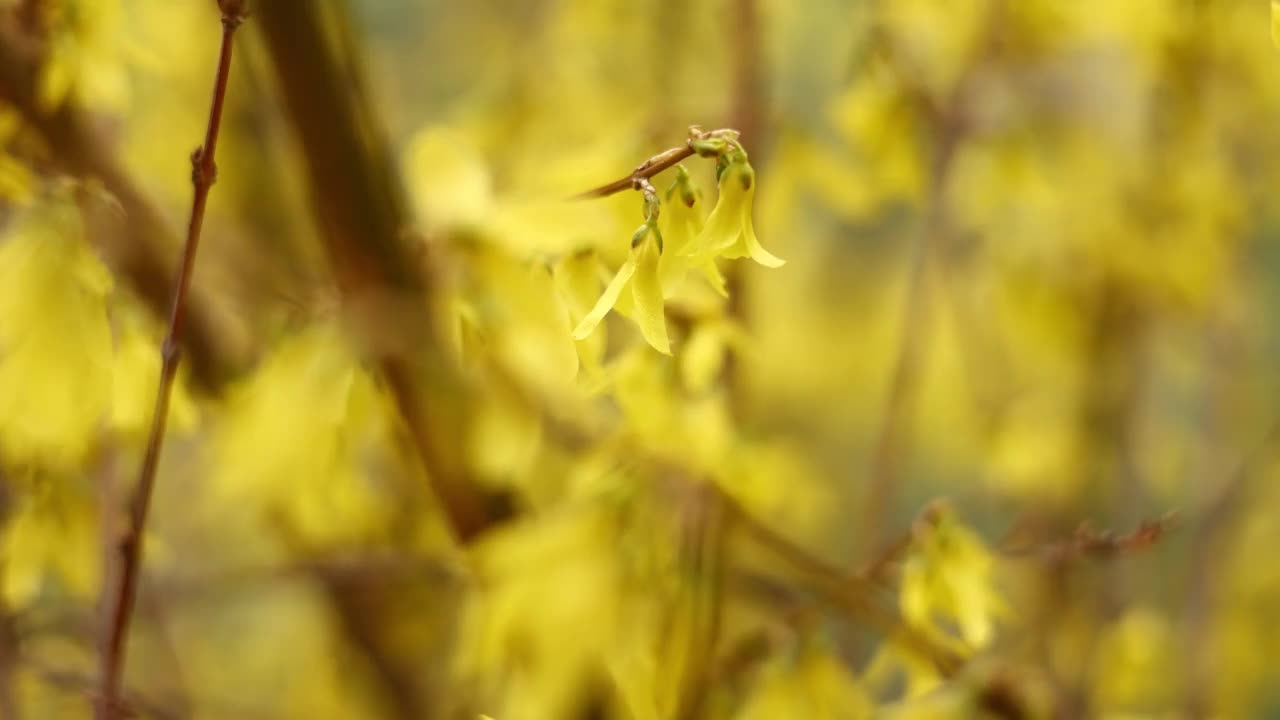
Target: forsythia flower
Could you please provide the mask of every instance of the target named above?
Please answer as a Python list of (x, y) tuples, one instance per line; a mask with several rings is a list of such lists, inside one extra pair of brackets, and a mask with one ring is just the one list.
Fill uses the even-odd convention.
[(630, 285), (635, 309), (635, 319), (646, 341), (661, 353), (672, 354), (666, 329), (662, 287), (659, 275), (659, 265), (661, 254), (661, 236), (652, 223), (645, 223), (633, 238), (630, 254), (592, 309), (575, 328), (573, 337), (581, 341), (589, 336), (609, 311), (617, 304), (624, 289)]
[(113, 381), (111, 330), (106, 301), (112, 286), (112, 277), (85, 240), (79, 209), (68, 194), (36, 203), (12, 222), (0, 244), (0, 454), (8, 464), (32, 464), (70, 470), (89, 454), (98, 435), (100, 422), (111, 406)]
[(97, 540), (100, 535), (91, 495), (65, 478), (37, 482), (27, 477), (21, 493), (17, 493), (6, 513), (5, 523), (0, 532), (0, 598), (11, 608), (24, 608), (38, 601), (44, 589), (51, 586), (78, 598), (92, 597), (96, 593), (99, 577)]
[(751, 215), (755, 186), (755, 173), (743, 152), (731, 156), (719, 179), (719, 198), (705, 226), (692, 245), (684, 251), (690, 255), (706, 259), (719, 255), (728, 258), (749, 257), (763, 266), (774, 268), (782, 266), (785, 261), (774, 256), (763, 248), (755, 234)]
[(943, 511), (936, 521), (916, 533), (914, 550), (904, 565), (900, 601), (902, 615), (909, 624), (932, 634), (942, 634), (940, 618), (958, 627), (961, 636), (970, 648), (983, 648), (990, 642), (994, 633), (994, 617), (1006, 612), (1006, 607), (994, 588), (992, 555), (977, 535), (963, 526), (948, 512)]
[(696, 241), (703, 228), (703, 219), (701, 211), (702, 192), (693, 186), (687, 172), (683, 166), (677, 166), (677, 178), (665, 195), (666, 205), (660, 217), (660, 226), (666, 247), (661, 258), (659, 271), (665, 296), (670, 297), (683, 280), (687, 272), (695, 267), (700, 270), (713, 289), (722, 296), (727, 296), (726, 280), (711, 256), (694, 258), (692, 250), (696, 247)]
[(120, 111), (125, 109), (130, 99), (130, 89), (126, 62), (131, 54), (137, 54), (122, 39), (120, 29), (125, 16), (119, 0), (75, 0), (50, 5), (48, 12), (52, 29), (49, 58), (43, 66), (38, 88), (40, 104), (48, 110), (59, 108), (70, 96), (86, 105)]

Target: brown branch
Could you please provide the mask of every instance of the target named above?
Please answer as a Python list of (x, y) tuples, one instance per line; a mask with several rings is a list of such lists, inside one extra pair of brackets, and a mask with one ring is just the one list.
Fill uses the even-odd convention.
[(692, 498), (689, 503), (690, 565), (696, 579), (691, 591), (693, 595), (691, 614), (694, 625), (689, 637), (690, 662), (685, 670), (675, 718), (679, 720), (694, 720), (705, 715), (704, 708), (716, 674), (715, 662), (721, 641), (727, 560), (727, 543), (729, 514), (725, 512), (725, 506), (709, 484), (690, 488)]
[(1082, 524), (1069, 539), (1042, 545), (1006, 548), (1002, 550), (1003, 554), (1015, 557), (1033, 556), (1055, 563), (1082, 557), (1105, 559), (1146, 549), (1158, 542), (1169, 532), (1177, 528), (1181, 522), (1181, 516), (1175, 510), (1159, 518), (1144, 520), (1133, 530), (1127, 533), (1117, 533), (1110, 531), (1098, 531)]
[(695, 141), (722, 138), (736, 141), (738, 130), (726, 128), (703, 132), (695, 126), (690, 128), (690, 136), (685, 145), (680, 147), (670, 148), (647, 159), (626, 176), (601, 186), (576, 195), (571, 199), (589, 199), (609, 196), (630, 189), (640, 189), (642, 181), (650, 179), (680, 162), (699, 153), (695, 148)]
[(117, 706), (126, 658), (128, 631), (135, 604), (142, 562), (143, 540), (167, 423), (169, 402), (180, 359), (179, 347), (185, 324), (186, 306), (209, 191), (216, 179), (215, 153), (231, 65), (234, 34), (244, 17), (244, 3), (240, 0), (220, 0), (222, 35), (217, 71), (204, 142), (192, 155), (193, 199), (187, 236), (172, 302), (167, 335), (161, 349), (162, 367), (146, 450), (138, 482), (129, 504), (128, 524), (117, 547), (117, 567), (108, 569), (119, 574), (104, 586), (104, 611), (107, 624), (100, 654), (100, 693), (96, 713), (99, 720), (110, 720), (117, 715)]
[(22, 715), (16, 694), (15, 681), (20, 665), (20, 644), (13, 617), (8, 607), (0, 606), (0, 720), (21, 720)]
[(432, 491), (456, 539), (466, 543), (507, 516), (470, 477), (461, 450), (464, 419), (469, 411), (468, 382), (452, 363), (431, 305), (433, 286), (417, 248), (409, 246), (407, 229), (413, 226), (382, 129), (372, 107), (349, 89), (364, 86), (350, 49), (336, 48), (329, 29), (344, 23), (342, 3), (318, 3), (307, 0), (278, 0), (257, 5), (254, 15), (278, 80), (278, 89), (298, 142), (319, 233), (348, 315), (347, 329), (381, 372), (422, 465)]
[(671, 148), (656, 155), (645, 161), (627, 176), (575, 196), (574, 199), (586, 199), (604, 197), (635, 188), (637, 181), (653, 177), (680, 162), (693, 156), (696, 152), (687, 144), (682, 147)]

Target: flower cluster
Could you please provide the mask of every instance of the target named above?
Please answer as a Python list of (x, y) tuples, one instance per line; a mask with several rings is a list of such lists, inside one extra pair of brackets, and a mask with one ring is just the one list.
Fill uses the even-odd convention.
[(645, 190), (645, 222), (633, 235), (630, 253), (590, 312), (578, 323), (573, 336), (580, 340), (587, 338), (614, 306), (633, 317), (646, 341), (659, 352), (671, 354), (670, 343), (666, 327), (664, 302), (685, 279), (689, 270), (697, 269), (716, 292), (727, 296), (726, 281), (715, 261), (719, 258), (735, 259), (748, 257), (767, 268), (778, 268), (785, 262), (765, 250), (756, 236), (751, 215), (756, 184), (755, 173), (744, 150), (733, 140), (723, 139), (716, 143), (693, 145), (699, 154), (717, 156), (719, 198), (704, 223), (702, 216), (702, 195), (683, 166), (677, 166), (677, 177), (665, 194), (666, 212), (660, 214), (661, 202), (646, 180), (638, 186)]

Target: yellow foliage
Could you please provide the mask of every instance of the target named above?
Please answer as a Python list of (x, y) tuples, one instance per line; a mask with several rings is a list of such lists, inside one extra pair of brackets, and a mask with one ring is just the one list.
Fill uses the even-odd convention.
[(965, 647), (975, 650), (984, 648), (993, 641), (996, 617), (1009, 611), (994, 586), (993, 557), (977, 535), (957, 522), (945, 509), (934, 522), (927, 522), (915, 533), (911, 552), (904, 564), (899, 603), (903, 618), (916, 628), (943, 639), (950, 638), (944, 629), (949, 623), (957, 626)]
[(22, 488), (24, 492), (11, 509), (0, 536), (0, 592), (7, 608), (25, 608), (31, 606), (52, 588), (59, 588), (60, 594), (86, 601), (95, 597), (99, 581), (100, 561), (98, 523), (92, 499), (69, 478), (27, 479)]
[(1137, 606), (1106, 629), (1096, 648), (1092, 666), (1093, 695), (1103, 706), (1117, 711), (1146, 712), (1168, 705), (1173, 698), (1171, 691), (1180, 669), (1174, 660), (1177, 656), (1167, 621), (1157, 611)]
[(224, 411), (219, 415), (210, 457), (212, 498), (227, 510), (263, 512), (280, 519), (304, 538), (320, 543), (357, 540), (377, 534), (387, 508), (389, 488), (382, 487), (377, 468), (387, 461), (388, 443), (393, 431), (384, 392), (349, 349), (337, 326), (320, 324), (283, 340), (270, 358), (231, 393)]
[(465, 616), (459, 670), (465, 676), (483, 678), (488, 707), (499, 717), (558, 718), (571, 714), (577, 705), (585, 701), (594, 669), (617, 653), (617, 640), (627, 627), (620, 570), (611, 556), (616, 541), (606, 515), (594, 507), (568, 508), (550, 517), (529, 521), (505, 531), (477, 550), (474, 561), (479, 587)]
[[(670, 720), (696, 695), (702, 718), (1256, 717), (1276, 704), (1280, 573), (1265, 553), (1280, 540), (1274, 445), (1280, 162), (1280, 72), (1261, 28), (1268, 3), (1164, 0), (869, 0), (840, 3), (584, 0), (536, 2), (305, 2), (289, 42), (246, 21), (237, 47), (188, 319), (207, 355), (181, 361), (149, 528), (126, 677), (128, 703), (144, 716), (578, 718)], [(1, 71), (0, 138), (0, 715), (13, 697), (26, 717), (81, 717), (93, 690), (98, 590), (119, 523), (155, 403), (164, 303), (191, 198), (189, 156), (202, 134), (221, 27), (216, 3), (127, 0), (0, 0), (2, 55), (25, 60)], [(442, 353), (403, 364), (430, 421), (409, 429), (383, 379), (334, 306), (374, 296), (432, 316), (358, 314), (395, 351)], [(681, 162), (608, 196), (572, 200), (654, 158)], [(310, 39), (326, 54), (303, 83), (280, 82)], [(101, 184), (128, 213), (106, 222), (82, 206)], [(1177, 538), (1139, 521), (1174, 508), (1188, 519)], [(351, 172), (373, 181), (352, 199), (330, 194)], [(444, 538), (442, 512), (481, 533)], [(333, 94), (354, 112), (309, 116)], [(1280, 46), (1280, 4), (1270, 3), (1272, 41)], [(311, 145), (354, 132), (350, 148)], [(954, 500), (907, 525), (941, 494)]]
[(107, 270), (85, 242), (78, 208), (68, 199), (48, 199), (30, 208), (8, 228), (0, 248), (0, 453), (8, 463), (37, 465), (66, 470), (77, 468), (93, 446), (112, 399), (112, 341), (106, 302), (113, 283)]
[(46, 109), (54, 109), (71, 97), (88, 106), (103, 107), (118, 111), (126, 108), (130, 97), (129, 82), (123, 62), (129, 50), (121, 32), (126, 19), (121, 0), (66, 0), (49, 4), (44, 8), (53, 31), (50, 57), (43, 67), (39, 88), (40, 100)]
[(805, 648), (798, 651), (799, 657), (785, 659), (769, 667), (740, 712), (734, 714), (735, 720), (766, 720), (782, 717), (811, 718), (815, 720), (852, 720), (874, 717), (873, 706), (866, 693), (840, 660), (829, 652), (816, 648)]

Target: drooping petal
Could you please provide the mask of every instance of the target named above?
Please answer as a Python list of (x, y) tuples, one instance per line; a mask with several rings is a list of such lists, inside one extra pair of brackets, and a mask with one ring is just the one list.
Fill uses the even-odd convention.
[(589, 336), (617, 302), (624, 288), (636, 272), (637, 264), (636, 252), (634, 250), (618, 271), (590, 312), (584, 317), (575, 329), (573, 335), (575, 339), (581, 340)]
[[(554, 271), (555, 282), (569, 311), (571, 322), (576, 324), (590, 312), (598, 295), (601, 283), (596, 272), (599, 261), (591, 252), (580, 252), (566, 257), (558, 263)], [(589, 373), (600, 370), (607, 340), (606, 333), (598, 332), (576, 342), (580, 360)]]
[(744, 210), (743, 225), (743, 230), (735, 246), (724, 253), (725, 257), (749, 257), (760, 265), (771, 268), (776, 268), (785, 264), (785, 260), (778, 258), (764, 249), (756, 236), (748, 207)]
[(684, 279), (687, 272), (693, 265), (690, 250), (694, 245), (702, 226), (702, 219), (699, 210), (701, 203), (691, 206), (685, 204), (675, 187), (667, 195), (667, 201), (659, 221), (661, 230), (666, 244), (660, 259), (659, 273), (665, 295), (669, 297)]
[(656, 237), (651, 236), (644, 241), (639, 249), (639, 258), (632, 288), (632, 292), (636, 310), (635, 319), (646, 341), (661, 353), (671, 354), (670, 345), (665, 324), (665, 314), (659, 268), (660, 257)]
[(704, 226), (704, 204), (701, 190), (689, 185), (687, 193), (679, 185), (673, 185), (666, 194), (662, 214), (660, 218), (660, 228), (666, 243), (665, 252), (684, 252), (694, 241)]
[(743, 188), (734, 171), (731, 167), (721, 176), (719, 197), (705, 225), (693, 243), (685, 250), (684, 254), (697, 257), (709, 257), (734, 244), (741, 232), (741, 220), (744, 204), (749, 210), (751, 194), (754, 188)]
[(718, 294), (724, 297), (728, 297), (727, 283), (726, 279), (713, 259), (708, 259), (699, 265), (699, 268), (710, 285)]
[(659, 266), (659, 278), (666, 297), (671, 297), (683, 282), (692, 264), (692, 258), (672, 251), (666, 251), (661, 256)]

